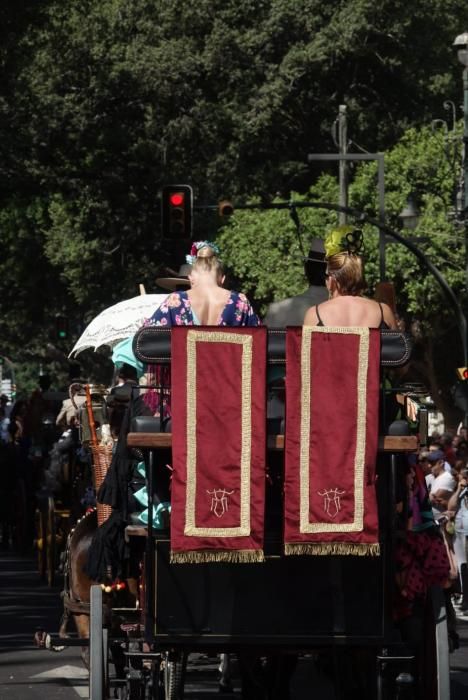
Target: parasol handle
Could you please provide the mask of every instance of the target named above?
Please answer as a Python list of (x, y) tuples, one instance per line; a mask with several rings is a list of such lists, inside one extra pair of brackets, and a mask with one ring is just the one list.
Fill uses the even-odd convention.
[(92, 408), (92, 404), (90, 388), (89, 384), (85, 384), (86, 398), (86, 405), (88, 418), (91, 437), (91, 444), (97, 446), (98, 442), (97, 437), (96, 427)]

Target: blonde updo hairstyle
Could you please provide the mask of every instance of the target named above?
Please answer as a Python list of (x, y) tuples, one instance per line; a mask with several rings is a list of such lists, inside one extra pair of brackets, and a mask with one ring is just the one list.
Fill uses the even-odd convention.
[(218, 281), (224, 277), (224, 270), (223, 265), (217, 256), (215, 251), (209, 246), (207, 245), (200, 248), (197, 252), (196, 258), (191, 265), (194, 272), (211, 272), (215, 274)]
[(355, 254), (344, 252), (340, 252), (326, 257), (327, 269), (327, 274), (335, 280), (338, 290), (341, 295), (354, 296), (358, 296), (367, 289), (367, 284), (364, 277), (364, 271), (362, 258)]

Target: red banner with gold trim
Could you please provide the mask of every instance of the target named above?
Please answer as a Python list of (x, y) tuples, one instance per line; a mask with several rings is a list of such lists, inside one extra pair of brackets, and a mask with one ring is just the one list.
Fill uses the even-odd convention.
[(266, 432), (265, 434), (266, 328), (180, 327), (172, 328), (172, 442), (173, 470), (171, 504), (171, 562), (233, 561), (246, 562), (263, 561)]
[(379, 555), (378, 520), (375, 487), (375, 469), (378, 441), (380, 353), (380, 334), (378, 329), (356, 328), (306, 327), (288, 329), (286, 354), (287, 362), (286, 385), (287, 406), (285, 456), (285, 554), (328, 554)]

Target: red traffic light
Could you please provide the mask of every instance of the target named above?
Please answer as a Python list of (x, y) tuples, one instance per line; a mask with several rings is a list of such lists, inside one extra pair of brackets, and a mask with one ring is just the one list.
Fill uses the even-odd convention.
[(468, 368), (466, 367), (462, 367), (457, 369), (457, 374), (458, 372), (459, 379), (464, 380), (468, 380)]
[(175, 207), (178, 207), (183, 205), (185, 197), (184, 198), (184, 193), (180, 192), (175, 192), (170, 195), (170, 204)]
[(173, 184), (164, 186), (162, 190), (161, 204), (162, 224), (162, 234), (163, 238), (168, 239), (190, 240), (192, 235), (193, 203), (193, 195), (192, 188), (188, 185)]

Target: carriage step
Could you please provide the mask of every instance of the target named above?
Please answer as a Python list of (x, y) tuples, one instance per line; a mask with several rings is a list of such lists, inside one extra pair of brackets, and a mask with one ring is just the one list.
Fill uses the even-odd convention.
[(47, 634), (45, 638), (45, 648), (52, 651), (61, 651), (68, 647), (77, 646), (83, 647), (84, 646), (89, 646), (89, 638), (80, 638), (75, 636), (63, 638), (57, 635)]

